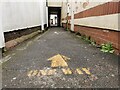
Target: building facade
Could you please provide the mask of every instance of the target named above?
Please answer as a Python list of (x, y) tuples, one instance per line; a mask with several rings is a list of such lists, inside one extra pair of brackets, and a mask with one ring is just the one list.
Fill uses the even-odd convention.
[(35, 1), (28, 0), (24, 1), (24, 2), (20, 0), (4, 0), (6, 1), (1, 1), (0, 4), (0, 48), (3, 48), (5, 46), (5, 42), (6, 42), (11, 39), (19, 37), (21, 35), (22, 35), (34, 32), (34, 30), (32, 31), (29, 30), (33, 30), (29, 28), (37, 27), (39, 30), (44, 30), (48, 25), (48, 8), (46, 4), (46, 0), (33, 0)]
[(120, 1), (118, 0), (117, 1), (113, 0), (98, 2), (92, 2), (89, 0), (84, 0), (84, 2), (80, 2), (79, 0), (74, 1), (68, 0), (68, 2), (63, 2), (62, 5), (62, 24), (64, 28), (67, 28), (75, 32), (79, 32), (81, 35), (85, 35), (90, 37), (91, 38), (96, 41), (97, 44), (110, 43), (112, 43), (114, 48), (116, 52), (116, 53), (120, 53), (120, 44), (119, 46), (120, 38), (120, 31), (118, 23), (118, 17), (120, 14), (120, 8), (119, 10), (120, 5)]

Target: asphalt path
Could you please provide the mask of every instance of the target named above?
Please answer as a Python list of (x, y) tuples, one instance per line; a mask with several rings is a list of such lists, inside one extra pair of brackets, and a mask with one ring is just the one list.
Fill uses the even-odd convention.
[[(73, 33), (66, 31), (62, 28), (60, 28), (54, 27), (56, 28), (51, 28), (47, 31), (46, 32), (35, 37), (34, 38), (24, 42), (14, 48), (6, 53), (6, 56), (4, 57), (4, 61), (7, 61), (2, 64), (2, 84), (3, 88), (117, 88), (119, 87), (118, 72), (118, 56), (111, 54), (101, 52), (100, 49), (84, 41), (78, 36)], [(68, 67), (51, 67), (51, 65), (52, 61), (48, 61), (48, 59), (58, 54), (63, 55), (69, 58), (70, 59), (65, 61), (68, 65)], [(48, 75), (48, 72), (52, 72), (51, 74), (49, 73)], [(65, 69), (67, 73), (64, 72)]]

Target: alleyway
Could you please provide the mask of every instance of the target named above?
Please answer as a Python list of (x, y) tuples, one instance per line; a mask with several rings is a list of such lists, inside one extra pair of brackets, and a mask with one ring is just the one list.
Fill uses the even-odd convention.
[[(117, 88), (118, 86), (118, 57), (112, 54), (107, 54), (100, 52), (99, 48), (97, 48), (89, 44), (82, 40), (76, 35), (67, 31), (65, 31), (61, 28), (55, 28), (51, 28), (43, 34), (37, 36), (31, 40), (29, 40), (19, 45), (7, 53), (6, 57), (5, 58), (6, 62), (4, 63), (3, 64), (2, 68), (3, 72), (2, 74), (3, 88), (63, 88), (61, 87), (68, 88), (88, 88), (86, 87), (93, 88), (103, 88), (108, 87)], [(53, 68), (51, 67), (51, 63), (48, 59), (56, 55), (58, 54), (63, 55), (69, 58), (70, 59), (65, 61), (68, 65), (68, 67), (62, 67)], [(51, 70), (52, 74), (48, 75), (49, 74), (44, 71), (47, 70)], [(64, 73), (65, 68), (67, 70), (68, 68), (71, 69), (67, 71), (71, 71), (68, 73)], [(39, 73), (43, 71), (45, 73)]]

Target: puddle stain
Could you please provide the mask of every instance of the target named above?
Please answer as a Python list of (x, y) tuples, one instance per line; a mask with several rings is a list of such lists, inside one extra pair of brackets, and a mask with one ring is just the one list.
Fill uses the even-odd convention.
[(53, 32), (58, 35), (60, 33), (57, 32)]

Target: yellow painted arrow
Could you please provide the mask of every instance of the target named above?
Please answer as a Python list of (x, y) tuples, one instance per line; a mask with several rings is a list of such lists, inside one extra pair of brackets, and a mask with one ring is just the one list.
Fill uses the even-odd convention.
[(70, 58), (67, 57), (59, 54), (57, 55), (56, 55), (48, 59), (49, 61), (53, 61), (51, 63), (51, 67), (68, 67), (68, 65), (66, 61), (70, 59)]

